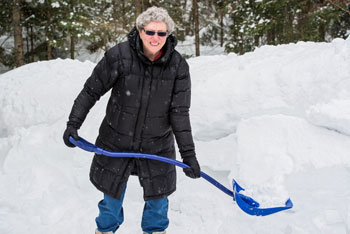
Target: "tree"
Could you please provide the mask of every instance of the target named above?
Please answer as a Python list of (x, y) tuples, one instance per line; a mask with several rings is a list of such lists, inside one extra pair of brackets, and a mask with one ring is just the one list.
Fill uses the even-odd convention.
[(148, 8), (152, 6), (160, 6), (158, 0), (133, 0), (135, 5), (135, 7), (134, 11), (136, 16), (137, 16), (147, 9)]
[(0, 25), (0, 36), (2, 36), (10, 33), (12, 29), (11, 30), (12, 25), (11, 24), (12, 10), (13, 0), (3, 0), (1, 1), (0, 2), (0, 12), (1, 16)]
[(159, 2), (159, 6), (160, 6), (166, 9), (171, 17), (174, 21), (176, 26), (174, 34), (175, 33), (178, 40), (183, 41), (185, 40), (185, 37), (190, 28), (191, 25), (189, 21), (189, 14), (190, 10), (188, 9), (187, 2), (186, 0), (163, 0)]
[[(75, 58), (75, 46), (78, 41), (82, 38), (88, 37), (85, 35), (86, 27), (89, 23), (91, 14), (92, 13), (90, 7), (91, 1), (87, 0), (66, 0), (66, 2), (61, 2), (62, 6), (61, 7), (61, 15), (65, 16), (59, 23), (59, 28), (64, 32), (63, 37), (69, 37), (70, 41), (69, 52), (70, 50), (70, 58), (73, 59)], [(89, 35), (89, 33), (86, 34)]]
[(224, 21), (225, 15), (226, 15), (228, 11), (227, 12), (227, 7), (228, 1), (226, 0), (219, 0), (221, 1), (217, 1), (217, 10), (219, 19), (220, 39), (220, 46), (223, 47), (224, 43), (224, 36), (225, 32), (224, 27)]
[(338, 8), (339, 8), (345, 12), (349, 14), (350, 14), (350, 9), (349, 11), (350, 6), (350, 2), (345, 0), (325, 0), (325, 2), (327, 2)]
[(15, 63), (16, 67), (18, 67), (24, 65), (24, 60), (23, 41), (22, 33), (21, 16), (21, 8), (20, 3), (21, 5), (21, 0), (13, 0), (12, 17), (13, 24), (14, 38), (14, 45)]
[(34, 49), (36, 56), (39, 60), (46, 59), (50, 60), (56, 57), (54, 54), (59, 47), (62, 46), (66, 38), (64, 38), (64, 33), (59, 25), (61, 20), (65, 19), (65, 15), (62, 14), (63, 9), (60, 0), (33, 0), (27, 3), (29, 8), (31, 8), (30, 12), (32, 15), (27, 17), (33, 17), (31, 26), (33, 27), (33, 32), (35, 35), (35, 42)]
[(36, 61), (35, 60), (35, 53), (36, 55), (35, 48), (35, 42), (38, 38), (38, 37), (35, 31), (36, 30), (37, 20), (35, 17), (35, 9), (30, 5), (26, 2), (22, 5), (22, 12), (24, 20), (23, 21), (23, 29), (25, 29), (24, 38), (23, 37), (25, 44), (26, 51), (24, 55), (26, 64), (27, 63)]
[(200, 56), (200, 48), (199, 29), (199, 22), (198, 9), (198, 5), (197, 0), (193, 0), (192, 5), (193, 3), (193, 13), (195, 32), (195, 54), (196, 56)]
[[(345, 37), (347, 31), (350, 27), (346, 22), (348, 17), (333, 5), (321, 0), (264, 0), (260, 1), (246, 0), (239, 0), (231, 4), (233, 11), (230, 15), (230, 31), (227, 42), (225, 47), (227, 52), (235, 52), (241, 54), (250, 51), (259, 46), (267, 44), (274, 45), (282, 44), (300, 41), (325, 41), (338, 35)], [(335, 32), (343, 32), (340, 34)]]
[(140, 15), (143, 10), (142, 1), (143, 0), (134, 0), (135, 8), (135, 14), (136, 16)]
[(92, 44), (88, 47), (91, 51), (95, 51), (100, 48), (104, 50), (108, 49), (113, 45), (122, 41), (126, 39), (126, 34), (134, 27), (135, 23), (135, 11), (131, 1), (104, 0), (100, 0), (95, 2), (92, 7), (93, 11), (90, 17), (90, 21), (87, 27), (89, 34), (88, 38)]
[[(276, 45), (284, 43), (294, 43), (298, 41), (328, 41), (338, 37), (346, 38), (349, 34), (350, 28), (350, 2), (346, 0), (239, 0), (232, 1), (225, 0), (1, 0), (0, 5), (0, 12), (2, 16), (0, 23), (0, 62), (10, 67), (39, 60), (70, 57), (75, 59), (76, 45), (83, 40), (88, 41), (91, 52), (101, 49), (106, 50), (117, 43), (126, 40), (126, 36), (135, 24), (136, 17), (150, 6), (158, 6), (166, 8), (176, 24), (175, 33), (179, 41), (185, 40), (187, 36), (195, 36), (196, 57), (200, 55), (200, 45), (214, 45), (218, 43), (225, 47), (225, 51), (242, 54), (263, 45)], [(13, 50), (5, 46), (13, 37), (14, 41)]]
[(13, 33), (12, 14), (12, 10), (13, 0), (2, 0), (4, 1), (0, 1), (0, 13), (2, 17), (0, 21), (0, 38), (2, 39), (0, 42), (0, 63), (4, 64), (5, 66), (12, 67), (15, 65), (13, 53), (13, 51), (8, 49), (4, 48), (5, 43), (9, 41), (10, 37), (11, 39), (13, 35)]

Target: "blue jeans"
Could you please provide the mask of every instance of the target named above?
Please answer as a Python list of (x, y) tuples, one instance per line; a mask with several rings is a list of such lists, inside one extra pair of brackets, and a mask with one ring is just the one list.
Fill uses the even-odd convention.
[[(124, 221), (123, 207), (122, 206), (126, 188), (125, 184), (120, 200), (116, 199), (104, 194), (104, 199), (100, 201), (98, 205), (100, 213), (96, 220), (97, 227), (100, 232), (106, 232), (110, 231), (115, 232)], [(150, 234), (154, 232), (162, 232), (167, 228), (169, 224), (169, 220), (167, 216), (168, 210), (168, 198), (164, 197), (159, 199), (146, 201), (144, 206), (142, 219), (141, 226), (143, 231)]]

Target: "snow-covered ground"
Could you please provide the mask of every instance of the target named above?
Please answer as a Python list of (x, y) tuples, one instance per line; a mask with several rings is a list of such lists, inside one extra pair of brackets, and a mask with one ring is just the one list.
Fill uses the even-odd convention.
[[(265, 217), (249, 216), (241, 211), (231, 198), (202, 179), (194, 180), (185, 177), (180, 168), (178, 172), (178, 189), (170, 198), (170, 225), (167, 233), (172, 234), (221, 234), (225, 233), (236, 234), (350, 234), (350, 38), (346, 40), (337, 39), (329, 43), (301, 43), (277, 46), (265, 46), (242, 56), (233, 54), (210, 56), (189, 59), (193, 88), (191, 117), (198, 158), (204, 171), (230, 188), (233, 177), (246, 189), (246, 193), (260, 202), (263, 206), (282, 205), (289, 196), (293, 200), (294, 209)], [(92, 155), (81, 150), (68, 148), (63, 144), (62, 136), (73, 101), (94, 67), (95, 63), (58, 59), (53, 61), (33, 63), (0, 75), (0, 234), (77, 233), (93, 233), (95, 228), (94, 219), (98, 213), (97, 203), (103, 196), (89, 182), (88, 176)], [(141, 233), (140, 222), (143, 207), (142, 192), (136, 177), (131, 177), (127, 189), (124, 208), (125, 221), (117, 233), (131, 234)], [(105, 110), (108, 94), (95, 105), (78, 134), (93, 142)]]

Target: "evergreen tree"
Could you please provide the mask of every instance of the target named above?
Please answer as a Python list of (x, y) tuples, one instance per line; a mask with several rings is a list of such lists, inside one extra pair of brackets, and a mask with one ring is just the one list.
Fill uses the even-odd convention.
[(123, 1), (113, 0), (98, 0), (93, 4), (92, 8), (94, 12), (92, 12), (90, 24), (88, 25), (89, 37), (91, 44), (89, 47), (90, 51), (95, 51), (100, 48), (106, 50), (117, 43), (126, 40), (126, 35), (132, 28), (135, 24), (135, 11), (131, 1), (121, 0)]
[(174, 20), (175, 24), (175, 32), (174, 32), (178, 40), (182, 41), (185, 40), (185, 36), (186, 36), (190, 26), (188, 18), (189, 18), (189, 15), (190, 9), (188, 9), (187, 2), (186, 0), (162, 0), (160, 1), (159, 2), (159, 6), (165, 8), (168, 12), (172, 19)]
[[(337, 35), (346, 35), (345, 31), (350, 27), (344, 22), (347, 18), (341, 11), (330, 4), (320, 0), (265, 0), (259, 1), (249, 0), (239, 0), (231, 4), (234, 10), (230, 18), (230, 32), (228, 37), (228, 41), (226, 45), (226, 51), (233, 52), (241, 54), (250, 51), (259, 46), (267, 44), (273, 45), (282, 44), (300, 41), (325, 41)], [(340, 25), (345, 26), (340, 34), (334, 33), (342, 30)]]
[[(61, 12), (65, 17), (59, 22), (59, 26), (63, 32), (63, 37), (68, 37), (70, 42), (69, 50), (70, 52), (70, 57), (74, 60), (75, 54), (75, 45), (80, 39), (88, 37), (89, 33), (85, 29), (89, 22), (91, 9), (90, 7), (91, 1), (87, 0), (70, 0), (62, 1), (55, 4), (61, 4)], [(64, 49), (67, 50), (67, 48)]]
[(1, 16), (0, 25), (0, 36), (2, 39), (0, 42), (0, 63), (4, 64), (4, 65), (9, 67), (13, 67), (15, 62), (14, 61), (13, 51), (6, 50), (6, 48), (4, 48), (4, 44), (9, 41), (9, 40), (13, 35), (12, 24), (11, 20), (12, 16), (12, 9), (13, 1), (11, 0), (3, 0), (1, 1), (0, 2), (0, 12)]
[[(117, 43), (126, 40), (126, 35), (135, 25), (136, 17), (150, 6), (156, 6), (165, 7), (175, 22), (175, 33), (179, 41), (185, 40), (187, 36), (197, 35), (197, 54), (199, 54), (199, 45), (212, 45), (219, 44), (225, 47), (226, 51), (242, 54), (263, 45), (275, 45), (300, 41), (329, 41), (337, 37), (345, 38), (349, 36), (350, 26), (350, 2), (345, 0), (195, 0), (55, 0), (1, 0), (0, 5), (1, 18), (0, 25), (0, 63), (13, 68), (17, 60), (17, 65), (45, 59), (75, 57), (76, 45), (84, 40), (89, 42), (89, 48), (92, 52), (98, 49), (106, 50)], [(10, 39), (16, 41), (12, 51), (2, 46)], [(197, 1), (197, 11), (194, 6)]]

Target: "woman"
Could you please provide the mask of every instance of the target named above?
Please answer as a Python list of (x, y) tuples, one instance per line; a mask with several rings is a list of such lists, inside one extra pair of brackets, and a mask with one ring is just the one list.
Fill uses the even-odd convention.
[[(106, 52), (104, 58), (97, 64), (74, 103), (64, 135), (64, 141), (67, 146), (74, 147), (68, 140), (69, 136), (78, 139), (77, 131), (82, 124), (90, 110), (97, 100), (108, 91), (112, 89), (105, 116), (99, 130), (99, 135), (96, 141), (96, 145), (111, 151), (120, 152), (137, 152), (155, 154), (174, 159), (175, 155), (174, 136), (175, 136), (183, 162), (187, 164), (192, 168), (184, 169), (185, 174), (192, 178), (200, 178), (200, 167), (197, 160), (192, 136), (189, 115), (191, 85), (188, 65), (185, 60), (175, 49), (177, 41), (172, 33), (174, 29), (174, 23), (164, 8), (151, 7), (137, 17), (135, 28), (129, 33), (127, 42), (120, 43)], [(100, 155), (95, 155), (90, 169), (90, 179), (97, 189), (104, 193), (104, 199), (98, 203), (100, 213), (96, 220), (97, 227), (96, 234), (105, 233), (114, 233), (119, 227), (123, 221), (123, 210), (122, 205), (128, 178), (131, 174), (138, 175), (140, 183), (143, 189), (145, 203), (141, 225), (144, 233), (164, 233), (169, 224), (168, 215), (168, 196), (176, 190), (176, 166), (154, 160), (125, 158), (112, 158)]]

